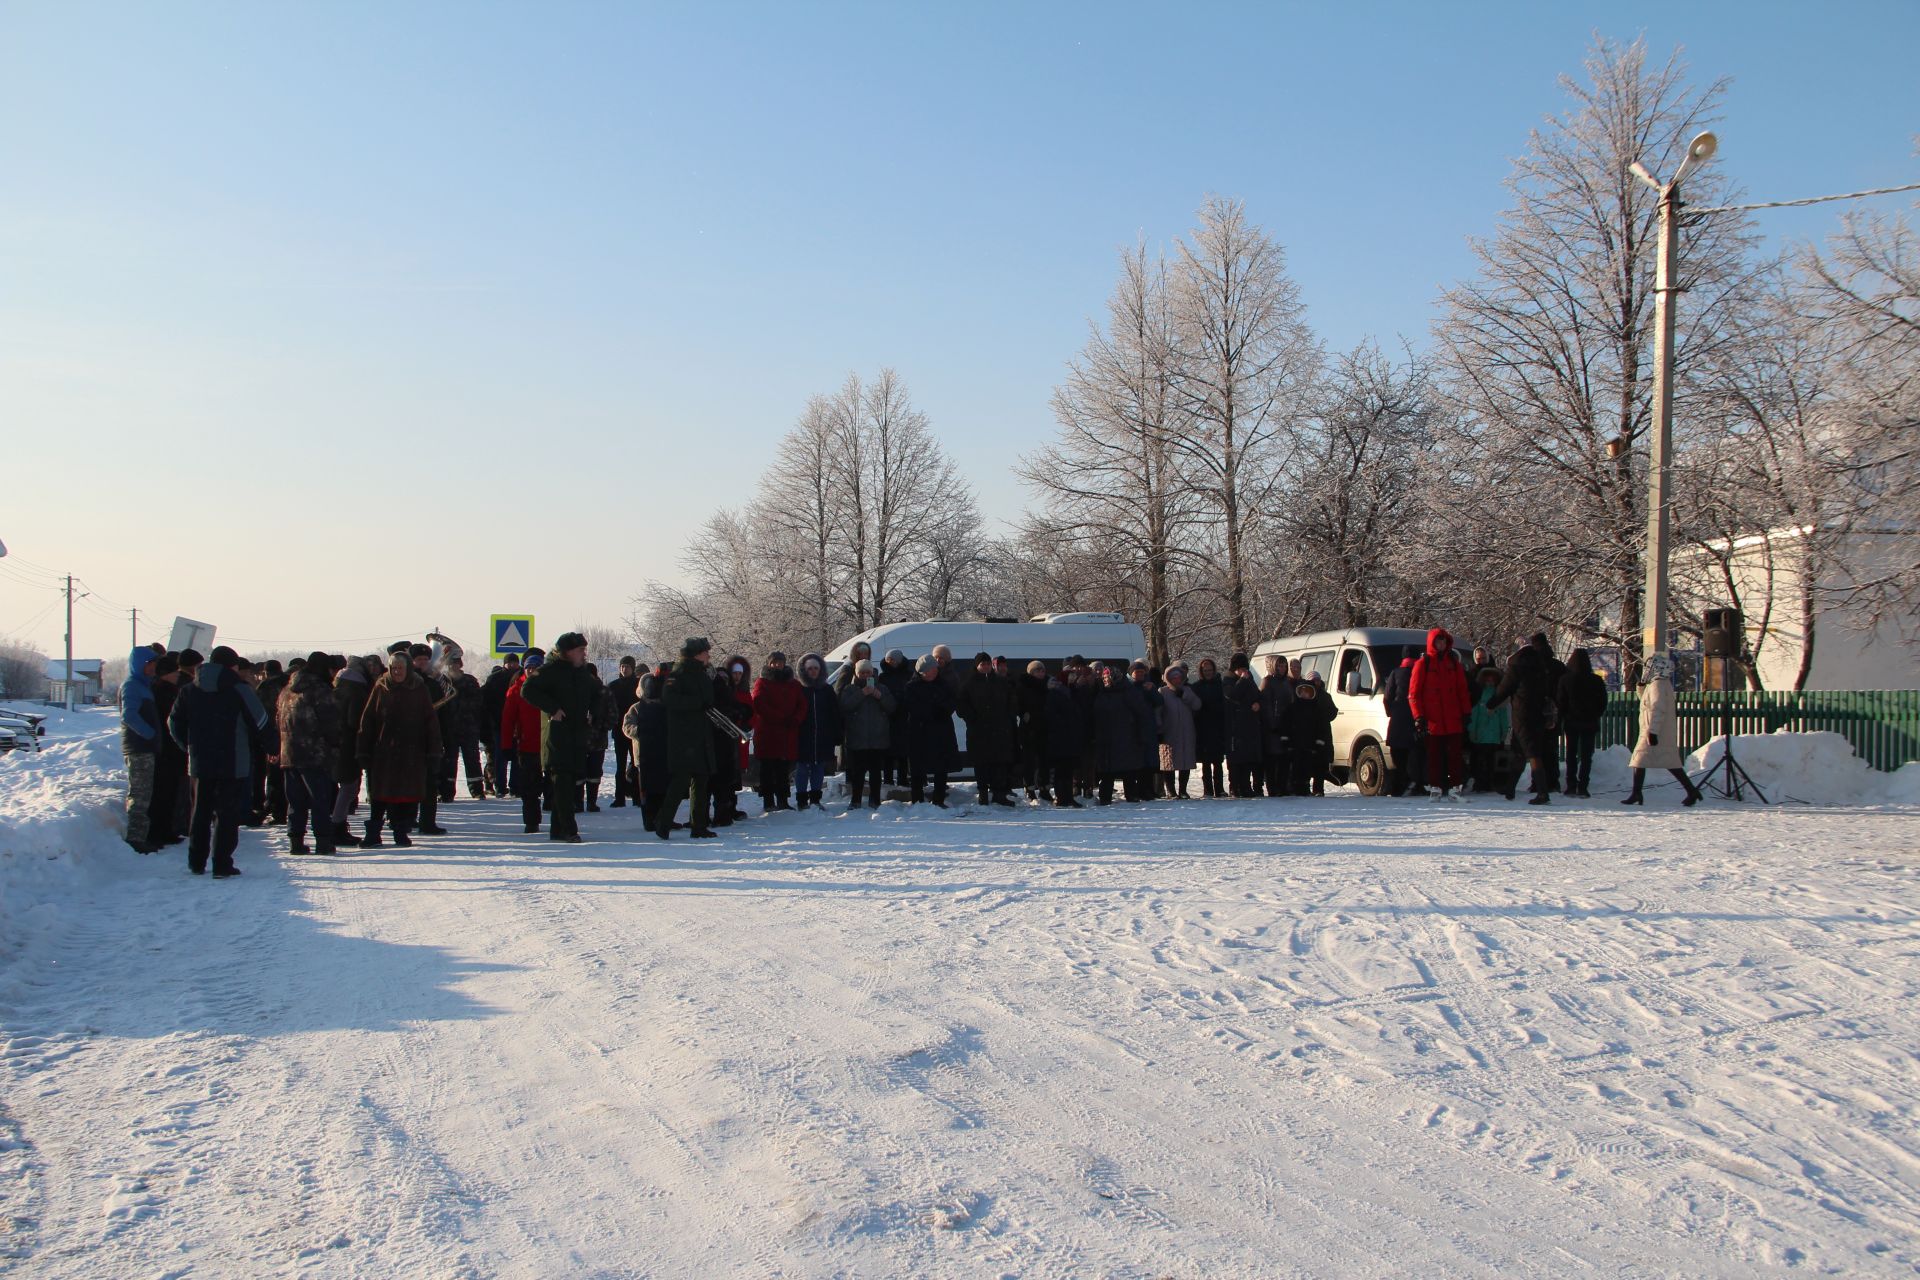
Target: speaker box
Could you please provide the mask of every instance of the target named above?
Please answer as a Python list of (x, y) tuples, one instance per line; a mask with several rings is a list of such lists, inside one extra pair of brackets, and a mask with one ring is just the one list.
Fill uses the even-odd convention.
[(1731, 608), (1715, 608), (1704, 611), (1703, 656), (1711, 658), (1738, 658), (1743, 638), (1742, 616), (1739, 610)]

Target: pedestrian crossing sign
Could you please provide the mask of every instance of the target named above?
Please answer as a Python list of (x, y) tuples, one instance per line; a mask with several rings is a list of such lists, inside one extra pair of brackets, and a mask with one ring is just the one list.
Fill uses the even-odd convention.
[(534, 618), (530, 615), (492, 615), (490, 631), (492, 642), (491, 657), (500, 659), (510, 655), (524, 655), (534, 643)]

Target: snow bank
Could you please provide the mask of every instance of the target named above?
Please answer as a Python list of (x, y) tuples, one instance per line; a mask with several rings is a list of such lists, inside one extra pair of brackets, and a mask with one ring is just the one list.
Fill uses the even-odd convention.
[(124, 875), (139, 858), (124, 842), (124, 770), (113, 716), (81, 712), (50, 725), (45, 748), (38, 752), (13, 751), (0, 756), (0, 1001), (11, 1001), (31, 964), (27, 962), (65, 927), (67, 915), (92, 887)]
[[(1851, 745), (1842, 734), (1824, 732), (1781, 732), (1769, 735), (1736, 735), (1733, 740), (1733, 758), (1773, 801), (1784, 799), (1822, 805), (1865, 805), (1920, 804), (1920, 763), (1908, 763), (1893, 775), (1877, 771), (1854, 755)], [(1688, 771), (1696, 777), (1719, 762), (1725, 753), (1727, 738), (1717, 736), (1688, 759)]]

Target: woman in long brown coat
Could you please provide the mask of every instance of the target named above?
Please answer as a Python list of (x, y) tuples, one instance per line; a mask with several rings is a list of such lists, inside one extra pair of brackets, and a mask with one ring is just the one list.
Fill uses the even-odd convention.
[(374, 683), (358, 730), (357, 757), (364, 771), (371, 802), (364, 847), (377, 847), (380, 843), (379, 829), (383, 818), (390, 818), (394, 845), (405, 847), (412, 843), (408, 835), (429, 781), (430, 768), (437, 766), (443, 751), (433, 693), (412, 667), (405, 651), (393, 654), (387, 673)]

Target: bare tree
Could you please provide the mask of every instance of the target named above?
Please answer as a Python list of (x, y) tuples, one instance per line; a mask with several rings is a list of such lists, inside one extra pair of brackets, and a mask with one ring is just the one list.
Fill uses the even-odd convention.
[(1833, 353), (1827, 376), (1832, 393), (1833, 464), (1846, 479), (1849, 497), (1844, 521), (1853, 555), (1830, 594), (1845, 607), (1851, 624), (1865, 629), (1892, 621), (1910, 636), (1920, 631), (1920, 247), (1906, 218), (1850, 217), (1823, 252), (1809, 252), (1802, 257), (1803, 283), (1795, 303), (1801, 315), (1829, 330)]
[(1178, 334), (1169, 301), (1165, 263), (1149, 258), (1143, 244), (1122, 255), (1121, 277), (1109, 301), (1106, 328), (1097, 325), (1051, 401), (1062, 432), (1056, 442), (1024, 458), (1015, 470), (1047, 503), (1033, 536), (1101, 548), (1108, 558), (1094, 572), (1144, 580), (1137, 616), (1145, 628), (1149, 661), (1160, 667), (1170, 661), (1172, 569), (1193, 519), (1194, 497), (1173, 468), (1174, 439), (1191, 431), (1192, 419), (1178, 403)]
[(1204, 202), (1189, 240), (1181, 242), (1171, 292), (1179, 339), (1179, 408), (1193, 426), (1169, 437), (1185, 487), (1203, 503), (1222, 552), (1222, 579), (1218, 589), (1224, 626), (1235, 648), (1245, 648), (1251, 631), (1248, 592), (1249, 527), (1269, 505), (1279, 476), (1282, 449), (1305, 416), (1320, 357), (1295, 282), (1287, 275), (1284, 249), (1247, 218), (1243, 203), (1215, 196)]
[(1398, 365), (1369, 340), (1335, 359), (1321, 385), (1317, 408), (1272, 517), (1273, 529), (1285, 544), (1275, 559), (1293, 567), (1287, 576), (1309, 602), (1302, 620), (1275, 619), (1283, 625), (1365, 626), (1379, 622), (1378, 611), (1385, 606), (1404, 618), (1412, 585), (1400, 571), (1414, 515), (1420, 475), (1425, 471), (1435, 409), (1428, 367), (1411, 353)]
[(20, 641), (0, 641), (0, 697), (23, 699), (43, 696), (47, 687), (46, 673), (48, 659), (46, 655), (31, 645)]
[[(1611, 635), (1637, 656), (1645, 524), (1642, 440), (1650, 425), (1657, 198), (1628, 172), (1633, 161), (1670, 175), (1691, 137), (1713, 119), (1725, 82), (1694, 90), (1677, 55), (1658, 67), (1649, 65), (1643, 42), (1623, 46), (1597, 39), (1585, 61), (1586, 82), (1562, 79), (1571, 107), (1532, 135), (1507, 184), (1516, 201), (1493, 238), (1475, 244), (1479, 276), (1443, 294), (1444, 316), (1437, 333), (1445, 384), (1461, 411), (1442, 482), (1451, 488), (1430, 495), (1449, 515), (1435, 526), (1452, 534), (1442, 551), (1474, 559), (1504, 582), (1547, 588), (1536, 604), (1537, 618), (1578, 629), (1612, 613)], [(1695, 403), (1694, 372), (1725, 343), (1745, 280), (1750, 224), (1738, 216), (1718, 216), (1688, 228), (1679, 245), (1676, 413), (1682, 432)], [(1725, 182), (1709, 167), (1686, 185), (1695, 203), (1725, 203)]]
[(886, 368), (869, 384), (851, 376), (834, 402), (834, 444), (830, 471), (840, 503), (840, 539), (847, 568), (850, 630), (858, 632), (892, 619), (900, 601), (918, 593), (920, 600), (951, 595), (952, 572), (979, 537), (979, 519), (970, 490), (930, 430), (926, 416), (913, 406), (909, 392), (895, 371)]

